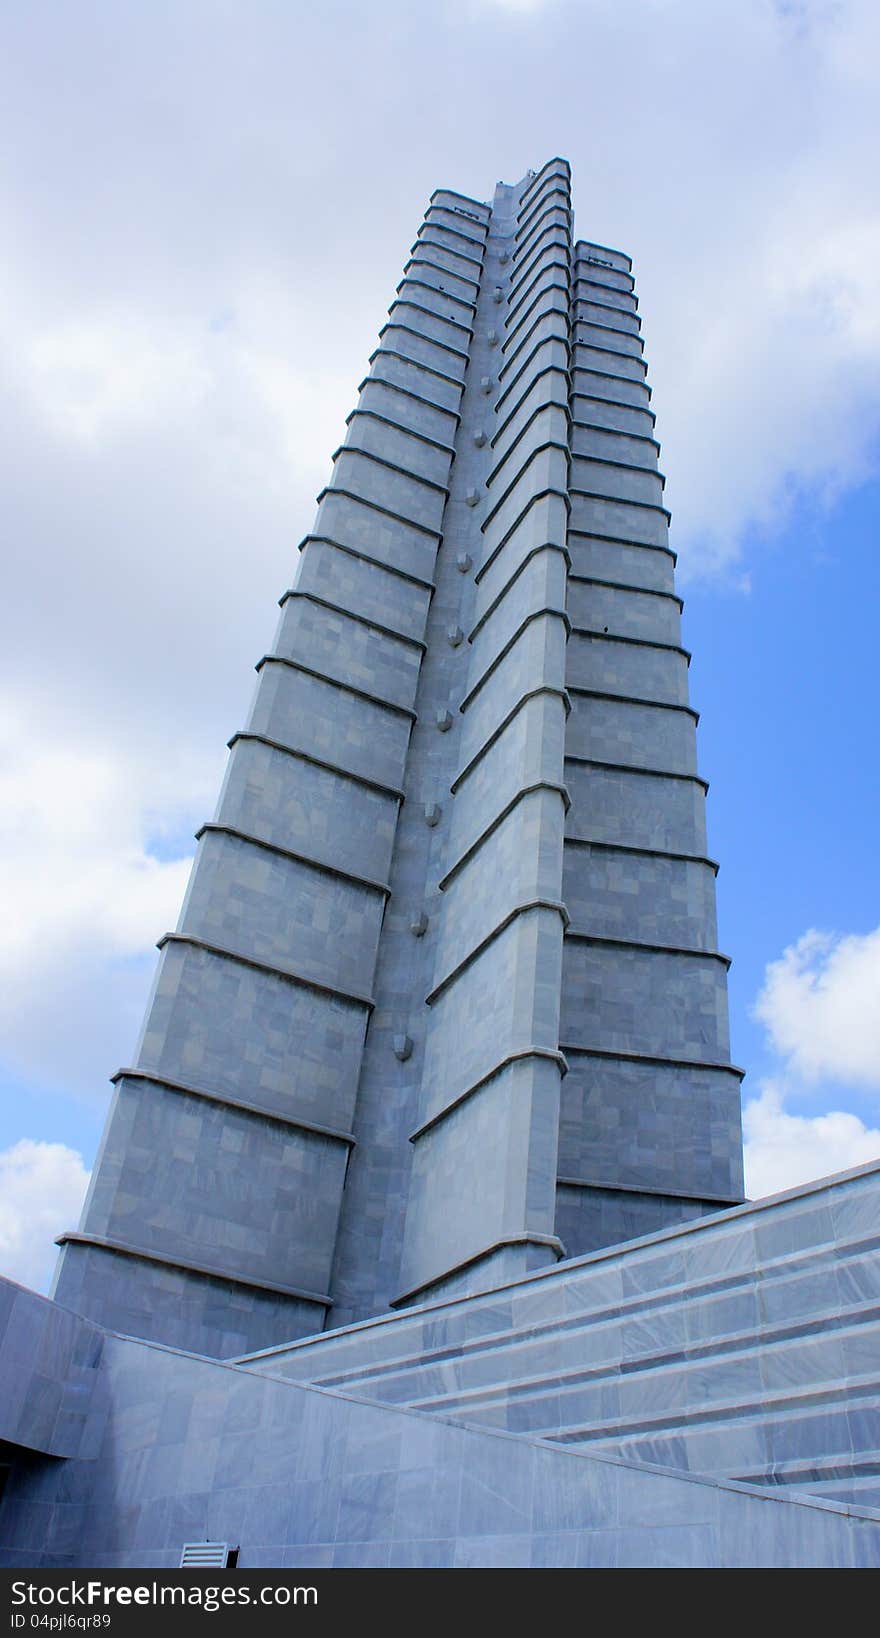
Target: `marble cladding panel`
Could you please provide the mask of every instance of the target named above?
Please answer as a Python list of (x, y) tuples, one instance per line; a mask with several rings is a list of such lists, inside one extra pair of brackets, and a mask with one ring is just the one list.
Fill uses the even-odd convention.
[(668, 544), (668, 518), (659, 504), (637, 503), (597, 496), (573, 493), (571, 499), (571, 528), (584, 533), (605, 535), (626, 541), (664, 546)]
[(485, 236), (482, 231), (468, 231), (467, 221), (463, 229), (455, 221), (439, 220), (429, 212), (417, 230), (416, 241), (445, 247), (453, 254), (474, 265), (478, 274), (484, 260)]
[(356, 1402), (128, 1340), (108, 1338), (106, 1372), (113, 1412), (96, 1461), (19, 1468), (11, 1479), (3, 1504), (4, 1563), (62, 1567), (175, 1569), (184, 1540), (221, 1538), (240, 1545), (239, 1567), (247, 1568), (437, 1567), (817, 1566), (850, 1567), (880, 1563), (880, 1523), (827, 1504), (712, 1483), (450, 1423), (382, 1405)]
[[(446, 1303), (348, 1332), (331, 1333), (255, 1363), (261, 1368), (364, 1393), (368, 1382), (392, 1383), (394, 1399), (412, 1403), (428, 1394), (462, 1386), (514, 1384), (566, 1367), (611, 1364), (674, 1346), (673, 1365), (679, 1364), (684, 1345), (696, 1344), (694, 1383), (699, 1400), (702, 1363), (717, 1351), (722, 1367), (731, 1360), (731, 1343), (748, 1344), (750, 1360), (759, 1348), (772, 1348), (778, 1361), (811, 1354), (811, 1340), (831, 1347), (818, 1358), (818, 1383), (831, 1365), (833, 1377), (843, 1370), (839, 1350), (855, 1323), (876, 1325), (877, 1281), (856, 1289), (850, 1273), (874, 1268), (878, 1167), (874, 1165), (752, 1205), (709, 1213), (696, 1231), (671, 1223), (643, 1242), (620, 1244), (563, 1265), (553, 1276), (527, 1281), (462, 1304)], [(786, 1319), (805, 1323), (804, 1333), (797, 1337), (786, 1329)], [(768, 1255), (757, 1252), (756, 1229), (760, 1223)], [(833, 1226), (840, 1213), (848, 1219), (844, 1237)], [(762, 1379), (769, 1382), (773, 1369), (769, 1353)], [(546, 1361), (533, 1364), (541, 1347), (547, 1350)]]
[(567, 763), (565, 778), (572, 800), (566, 828), (567, 835), (580, 839), (705, 856), (706, 845), (705, 798), (702, 786), (690, 780), (611, 770)]
[[(509, 1236), (530, 1232), (553, 1235), (560, 1071), (556, 1063), (534, 1058), (514, 1063), (416, 1141), (412, 1177), (412, 1209), (408, 1212), (401, 1276), (402, 1292), (420, 1289)], [(554, 1250), (544, 1247), (544, 1261), (555, 1261)]]
[(618, 407), (630, 407), (632, 413), (638, 413), (641, 419), (646, 420), (650, 404), (650, 390), (643, 380), (625, 378), (609, 369), (609, 362), (613, 363), (608, 354), (596, 353), (594, 362), (590, 363), (583, 357), (585, 349), (579, 348), (573, 355), (571, 365), (571, 382), (572, 402), (585, 398), (610, 401), (616, 412)]
[[(872, 1191), (850, 1186), (838, 1196), (830, 1194), (806, 1193), (791, 1203), (786, 1213), (763, 1214), (755, 1220), (755, 1246), (758, 1259), (764, 1264), (784, 1266), (804, 1244), (831, 1244), (837, 1240), (876, 1234), (877, 1218), (872, 1216)], [(844, 1212), (847, 1195), (849, 1196), (850, 1213)], [(846, 1230), (840, 1234), (845, 1221)]]
[(547, 242), (545, 236), (539, 234), (534, 254), (527, 250), (520, 263), (516, 258), (503, 312), (504, 346), (507, 356), (518, 347), (519, 341), (542, 311), (556, 311), (565, 314), (567, 335), (568, 303), (563, 299), (570, 286), (569, 255), (564, 245), (558, 242)]
[(602, 936), (630, 938), (679, 946), (713, 949), (717, 947), (714, 870), (706, 863), (577, 845), (569, 843), (565, 851), (562, 894), (574, 926)]
[[(413, 1297), (414, 1304), (437, 1300), (469, 1296), (489, 1291), (510, 1281), (519, 1279), (554, 1262), (554, 1251), (541, 1241), (527, 1240), (504, 1245), (472, 1262), (441, 1276)], [(404, 1312), (408, 1304), (401, 1303), (399, 1311)]]
[(397, 384), (386, 378), (379, 359), (362, 385), (358, 405), (361, 411), (384, 416), (393, 421), (404, 422), (415, 431), (437, 440), (440, 444), (453, 444), (458, 424), (457, 406), (458, 394), (454, 395), (456, 402), (451, 406), (420, 384), (414, 380), (409, 383)]
[[(593, 391), (589, 383), (582, 383), (580, 390), (572, 394), (572, 424), (576, 437), (585, 429), (603, 428), (607, 433), (639, 439), (639, 448), (644, 438), (654, 442), (654, 417), (649, 409), (635, 409), (632, 403), (621, 403), (612, 396), (603, 398)], [(660, 450), (654, 449), (654, 460)]]
[[(529, 618), (546, 610), (565, 612), (566, 594), (566, 562), (562, 551), (542, 551), (526, 557), (522, 570), (508, 584), (499, 601), (488, 607), (483, 622), (472, 637), (473, 651), (471, 674), (483, 675)], [(510, 545), (516, 555), (516, 546), (511, 541)]]
[(490, 473), (489, 494), (500, 495), (521, 468), (530, 451), (546, 443), (568, 444), (569, 419), (565, 406), (553, 396), (552, 390), (555, 377), (551, 375), (541, 378), (529, 396), (529, 412), (521, 425), (519, 413), (511, 419), (512, 436), (503, 435), (493, 452), (493, 466)]
[[(379, 412), (354, 410), (349, 418), (344, 448), (350, 451), (361, 451), (375, 455), (421, 478), (442, 486), (447, 484), (452, 456), (451, 449), (430, 441), (425, 436), (417, 436), (399, 421), (403, 405), (397, 404), (398, 418), (393, 425), (388, 423), (395, 418), (378, 419)], [(410, 418), (406, 415), (407, 422), (411, 425)]]
[(430, 597), (430, 590), (387, 571), (377, 564), (342, 551), (329, 542), (312, 539), (301, 554), (296, 586), (298, 591), (311, 593), (367, 619), (374, 619), (392, 630), (419, 640), (423, 639)]
[(426, 259), (475, 290), (479, 281), (479, 266), (475, 265), (473, 257), (467, 253), (461, 255), (440, 237), (440, 229), (428, 235), (420, 235), (413, 247), (413, 261)]
[(620, 380), (621, 384), (628, 382), (644, 386), (645, 364), (640, 356), (630, 356), (616, 348), (608, 348), (594, 335), (591, 345), (581, 338), (572, 348), (572, 367), (575, 372), (604, 372)]
[[(554, 792), (537, 791), (520, 801), (449, 882), (445, 892), (436, 948), (434, 971), (436, 983), (453, 970), (514, 907), (538, 898), (560, 900), (560, 860), (564, 818), (561, 800)], [(540, 707), (541, 700), (529, 703)]]
[(568, 547), (571, 557), (573, 573), (620, 582), (649, 590), (674, 592), (674, 558), (671, 552), (648, 546), (641, 546), (570, 531), (568, 537)]
[(344, 445), (335, 461), (332, 486), (364, 499), (422, 525), (429, 530), (439, 533), (445, 499), (445, 490), (374, 460), (365, 451)]
[(575, 247), (575, 259), (578, 266), (592, 268), (600, 265), (603, 269), (603, 277), (612, 270), (616, 270), (631, 281), (632, 259), (623, 252), (585, 240), (577, 240)]
[(560, 229), (570, 239), (571, 213), (568, 203), (568, 190), (563, 183), (562, 189), (548, 190), (543, 198), (537, 195), (534, 200), (528, 200), (529, 208), (517, 230), (515, 240), (517, 246), (516, 257), (520, 259), (527, 257), (538, 238), (551, 228)]
[(204, 833), (181, 915), (179, 930), (206, 942), (341, 989), (369, 994), (385, 902), (382, 893), (217, 830)]
[[(329, 1338), (337, 1386), (438, 1415), (577, 1442), (578, 1449), (767, 1484), (777, 1503), (807, 1488), (870, 1508), (877, 1488), (871, 1477), (880, 1415), (873, 1370), (878, 1324), (874, 1309), (844, 1307), (851, 1293), (839, 1286), (840, 1269), (866, 1265), (865, 1238), (851, 1246), (828, 1237), (828, 1204), (858, 1181), (868, 1188), (861, 1198), (862, 1214), (877, 1181), (874, 1174), (832, 1180), (794, 1199), (786, 1197), (720, 1214), (705, 1199), (679, 1203), (688, 1224), (673, 1221), (639, 1244), (630, 1238), (654, 1208), (651, 1196), (592, 1190), (591, 1213), (605, 1192), (618, 1211), (597, 1228), (618, 1244), (542, 1278), (460, 1304), (445, 1302), (412, 1317), (405, 1329)], [(755, 1226), (769, 1216), (784, 1243), (787, 1224), (797, 1245), (785, 1255), (756, 1256)], [(316, 1371), (321, 1341), (301, 1351), (301, 1369)], [(539, 1300), (567, 1290), (567, 1305)], [(661, 1211), (675, 1207), (675, 1195), (658, 1198)]]
[[(876, 1231), (875, 1205), (872, 1201), (873, 1191), (866, 1179), (859, 1177), (829, 1193), (828, 1204), (831, 1222), (830, 1234), (841, 1247), (860, 1238), (867, 1240), (872, 1239)], [(865, 1290), (875, 1292), (880, 1290), (880, 1259), (878, 1265), (868, 1274), (870, 1283), (866, 1285)], [(798, 1215), (798, 1230), (802, 1236), (805, 1227), (804, 1216), (801, 1211)], [(820, 1221), (814, 1212), (812, 1219), (814, 1223)]]
[(567, 224), (560, 222), (541, 226), (540, 231), (532, 235), (528, 244), (523, 244), (521, 251), (515, 253), (513, 273), (510, 288), (510, 305), (514, 304), (536, 272), (543, 264), (559, 257), (570, 256), (570, 236)]
[(490, 204), (465, 198), (454, 190), (439, 187), (432, 195), (432, 203), (450, 208), (456, 211), (472, 217), (476, 222), (488, 226), (491, 218), (491, 208)]
[(100, 1330), (77, 1315), (6, 1279), (0, 1279), (0, 1378), (4, 1387), (0, 1399), (0, 1441), (54, 1457), (91, 1457), (101, 1437), (107, 1412), (105, 1388), (100, 1371), (104, 1339)]
[(186, 1263), (206, 1264), (233, 1277), (291, 1285), (321, 1294), (327, 1287), (348, 1150), (344, 1142), (290, 1127), (201, 1098), (186, 1096), (155, 1083), (122, 1081), (96, 1184), (87, 1215), (87, 1231)]
[(394, 345), (395, 338), (392, 334), (370, 358), (371, 375), (386, 385), (396, 386), (447, 411), (458, 413), (461, 397), (462, 387), (458, 379), (449, 379), (449, 371), (438, 371), (427, 364), (410, 356)]
[(435, 309), (419, 302), (415, 293), (411, 292), (397, 297), (389, 309), (389, 317), (393, 322), (419, 330), (425, 337), (447, 345), (458, 350), (467, 351), (470, 339), (470, 326), (463, 325), (460, 316), (439, 314)]
[(427, 1121), (490, 1072), (505, 1055), (536, 1045), (556, 1051), (559, 1038), (559, 1004), (562, 962), (562, 922), (556, 911), (536, 910), (515, 919), (432, 1004), (426, 1038), (420, 1121)]
[[(663, 505), (664, 481), (658, 472), (645, 469), (641, 463), (636, 471), (624, 465), (612, 464), (592, 456), (576, 455), (572, 460), (570, 482), (573, 490), (610, 497), (614, 499), (638, 501)], [(617, 459), (612, 450), (607, 452), (613, 464)]]
[(637, 305), (634, 282), (631, 273), (604, 266), (595, 265), (576, 255), (573, 264), (575, 282), (577, 287), (597, 288), (602, 293), (602, 299), (606, 299), (605, 292), (617, 292), (630, 303)]
[[(614, 303), (608, 303), (596, 293), (592, 301), (589, 296), (576, 290), (573, 305), (573, 315), (577, 325), (583, 324), (602, 329), (608, 328), (616, 335), (623, 331), (638, 337), (640, 325), (637, 315), (622, 309), (621, 297)], [(609, 310), (613, 306), (614, 311)]]
[(475, 270), (452, 272), (447, 265), (434, 255), (432, 247), (419, 241), (414, 248), (412, 256), (405, 265), (404, 273), (418, 278), (440, 289), (458, 295), (461, 299), (473, 302), (476, 296), (479, 281), (471, 275)]
[(503, 662), (488, 675), (476, 693), (469, 698), (466, 710), (463, 714), (460, 748), (460, 769), (467, 767), (526, 694), (537, 687), (561, 687), (565, 663), (566, 629), (561, 619), (549, 617), (530, 622), (517, 638)]
[(582, 627), (605, 634), (637, 637), (649, 641), (680, 646), (680, 609), (677, 601), (665, 594), (603, 585), (594, 580), (585, 582), (572, 578), (568, 590), (568, 612), (574, 627)]
[(605, 267), (595, 266), (585, 262), (575, 255), (572, 265), (573, 287), (575, 293), (605, 302), (619, 300), (627, 311), (635, 311), (639, 304), (632, 275)]
[(331, 487), (326, 491), (317, 511), (314, 533), (335, 540), (352, 549), (361, 550), (378, 561), (388, 563), (413, 576), (430, 582), (437, 548), (437, 533), (424, 530), (374, 507), (362, 504), (355, 498)]
[(566, 372), (569, 367), (570, 350), (567, 339), (560, 336), (547, 338), (531, 352), (527, 349), (527, 354), (505, 378), (495, 406), (501, 426), (514, 409), (518, 409), (525, 394), (542, 373), (548, 369)]
[(542, 312), (554, 309), (568, 313), (569, 275), (567, 257), (555, 257), (542, 264), (531, 281), (526, 283), (514, 302), (509, 304), (504, 323), (506, 339), (502, 345), (506, 357), (517, 344), (517, 339)]
[(546, 187), (538, 191), (522, 208), (513, 237), (514, 255), (514, 267), (528, 257), (534, 244), (542, 237), (548, 226), (561, 227), (566, 231), (570, 247), (570, 226), (571, 222), (570, 191), (567, 183), (555, 179)]
[(421, 661), (421, 650), (345, 614), (303, 598), (292, 598), (286, 602), (282, 621), (277, 635), (275, 653), (282, 657), (293, 659), (332, 678), (352, 685), (391, 703), (412, 709)]
[(518, 371), (534, 349), (552, 338), (560, 337), (567, 341), (568, 335), (568, 306), (562, 291), (559, 302), (555, 300), (556, 292), (548, 292), (539, 304), (538, 309), (505, 343), (504, 360), (499, 371), (499, 381), (503, 386), (509, 378)]
[(217, 812), (217, 821), (274, 844), (383, 883), (387, 879), (400, 805), (395, 798), (253, 740), (239, 740), (234, 747)]
[[(572, 1051), (562, 1091), (559, 1148), (559, 1177), (606, 1185), (610, 1190), (617, 1184), (709, 1199), (736, 1200), (742, 1189), (739, 1077), (725, 1070), (582, 1056)], [(596, 1240), (590, 1245), (570, 1240), (559, 1230), (572, 1257), (608, 1241)], [(677, 1220), (667, 1208), (653, 1226), (636, 1232), (649, 1233)]]
[(439, 284), (430, 284), (415, 269), (411, 274), (404, 278), (396, 288), (401, 301), (415, 302), (422, 308), (459, 325), (472, 326), (474, 306), (472, 299), (449, 293)]
[[(322, 1305), (214, 1278), (197, 1277), (170, 1267), (148, 1263), (83, 1244), (69, 1244), (66, 1248), (56, 1298), (74, 1309), (89, 1311), (98, 1323), (132, 1338), (147, 1335), (166, 1346), (218, 1358), (231, 1357), (268, 1347), (281, 1341), (313, 1334), (320, 1328), (325, 1311)], [(132, 1498), (126, 1473), (114, 1509), (120, 1518), (130, 1517)], [(144, 1427), (136, 1417), (126, 1433), (130, 1439), (134, 1427)], [(200, 1470), (195, 1460), (189, 1471), (194, 1475)], [(141, 1439), (146, 1445), (149, 1435), (142, 1431)], [(149, 1458), (144, 1450), (141, 1459), (145, 1464)]]
[(568, 938), (565, 945), (560, 1031), (562, 1040), (603, 1050), (726, 1061), (729, 1052), (726, 976), (722, 963), (703, 954), (669, 954), (657, 949), (619, 948)]
[(438, 200), (430, 205), (425, 216), (425, 223), (446, 227), (472, 241), (474, 254), (481, 255), (486, 241), (486, 222), (454, 205)]
[(547, 232), (540, 231), (532, 237), (531, 243), (520, 252), (514, 248), (507, 286), (507, 297), (505, 318), (522, 310), (523, 298), (528, 296), (537, 277), (557, 262), (568, 262), (570, 254), (564, 229), (551, 227)]
[(599, 276), (599, 270), (592, 270), (581, 267), (574, 282), (574, 294), (577, 301), (600, 302), (626, 313), (635, 314), (638, 306), (638, 300), (628, 285), (621, 287), (612, 284), (607, 276), (603, 278)]
[(628, 373), (630, 359), (642, 361), (643, 344), (638, 333), (624, 333), (619, 329), (611, 329), (605, 324), (596, 320), (585, 322), (578, 304), (575, 306), (573, 340), (580, 353), (580, 349), (607, 348), (627, 363), (623, 373)]
[(653, 645), (655, 639), (647, 638), (641, 643), (615, 639), (615, 634), (587, 635), (574, 631), (569, 640), (566, 665), (566, 682), (571, 686), (635, 698), (655, 698), (659, 701), (685, 705), (688, 701), (688, 678), (687, 657), (676, 649)]
[[(572, 452), (574, 459), (573, 472), (579, 471), (578, 460), (581, 456), (596, 460), (607, 459), (624, 462), (653, 471), (657, 467), (658, 447), (652, 436), (608, 426), (606, 419), (596, 425), (590, 423), (589, 408), (582, 400), (576, 407), (580, 414), (572, 426)], [(582, 487), (594, 487), (591, 483)]]
[[(563, 704), (559, 696), (541, 693), (526, 702), (458, 787), (453, 808), (449, 852), (450, 863), (457, 860), (485, 831), (487, 827), (522, 791), (540, 782), (560, 785), (565, 726)], [(561, 806), (560, 797), (554, 793), (548, 793), (557, 806)]]
[(351, 772), (398, 787), (402, 780), (411, 725), (409, 717), (345, 692), (329, 682), (280, 665), (264, 666), (249, 726), (250, 730), (324, 760)]
[(566, 753), (602, 761), (644, 767), (655, 767), (668, 772), (696, 773), (695, 723), (692, 716), (680, 710), (634, 704), (628, 701), (597, 698), (574, 694), (566, 731)]
[(509, 527), (506, 539), (492, 522), (484, 540), (482, 564), (477, 575), (479, 609), (484, 612), (508, 586), (516, 573), (536, 550), (549, 543), (563, 548), (566, 536), (568, 508), (566, 494), (563, 490), (544, 494), (521, 511), (513, 527)]
[(349, 1129), (367, 1017), (365, 1008), (185, 944), (170, 944), (164, 949), (136, 1066), (170, 1079), (237, 1097), (318, 1124)]
[(534, 203), (523, 216), (508, 249), (512, 251), (512, 261), (509, 271), (509, 283), (508, 312), (515, 313), (522, 300), (522, 293), (529, 288), (542, 268), (555, 262), (564, 261), (567, 271), (571, 260), (570, 232), (565, 220), (553, 222), (550, 218), (551, 209), (562, 207), (564, 216), (570, 216), (567, 191), (564, 197), (558, 187), (542, 202)]
[[(380, 1349), (365, 1353), (369, 1333), (335, 1343), (336, 1382), (359, 1394), (380, 1392), (390, 1400), (526, 1433), (544, 1430), (579, 1440), (581, 1449), (772, 1484), (778, 1502), (786, 1487), (827, 1489), (829, 1473), (841, 1498), (869, 1508), (878, 1414), (871, 1364), (876, 1357), (877, 1317), (867, 1306), (854, 1313), (834, 1275), (861, 1250), (828, 1239), (828, 1204), (845, 1180), (812, 1191), (813, 1201), (781, 1197), (757, 1209), (708, 1214), (678, 1231), (674, 1222), (645, 1244), (622, 1244), (580, 1264), (582, 1302), (571, 1301), (563, 1328), (552, 1304), (528, 1311), (528, 1294), (559, 1292), (573, 1279), (570, 1264), (552, 1276), (463, 1304), (435, 1306), (397, 1336), (386, 1330)], [(783, 1239), (789, 1212), (798, 1245), (785, 1256), (756, 1257), (755, 1226), (762, 1216), (773, 1217)], [(613, 1238), (621, 1232), (620, 1215), (600, 1230)], [(622, 1224), (628, 1239), (639, 1223), (629, 1215)], [(850, 1357), (846, 1347), (858, 1336), (861, 1351)], [(349, 1343), (348, 1372), (339, 1348)], [(608, 1281), (616, 1268), (623, 1287)], [(647, 1195), (630, 1204), (651, 1206)]]
[(570, 183), (570, 167), (564, 159), (557, 156), (546, 163), (530, 180), (528, 186), (523, 188), (519, 196), (519, 206), (517, 216), (518, 223), (524, 221), (539, 201), (560, 184), (568, 190)]
[(545, 406), (554, 406), (557, 416), (562, 415), (567, 425), (568, 382), (564, 371), (557, 367), (545, 373), (540, 373), (531, 380), (531, 385), (524, 384), (522, 394), (510, 401), (500, 425), (492, 438), (493, 455), (496, 463), (509, 454), (530, 427), (533, 417)]
[(530, 458), (528, 449), (522, 448), (519, 461), (514, 460), (514, 469), (498, 486), (501, 492), (498, 497), (490, 490), (490, 510), (485, 527), (487, 558), (496, 545), (508, 535), (527, 507), (549, 490), (561, 494), (565, 493), (568, 480), (568, 457), (566, 451), (555, 447), (542, 450), (533, 445), (535, 452)]

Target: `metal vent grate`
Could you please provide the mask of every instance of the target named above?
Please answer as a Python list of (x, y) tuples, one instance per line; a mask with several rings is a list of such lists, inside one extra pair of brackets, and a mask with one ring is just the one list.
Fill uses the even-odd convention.
[(179, 1567), (198, 1568), (227, 1567), (230, 1550), (228, 1543), (206, 1542), (186, 1543), (182, 1549)]

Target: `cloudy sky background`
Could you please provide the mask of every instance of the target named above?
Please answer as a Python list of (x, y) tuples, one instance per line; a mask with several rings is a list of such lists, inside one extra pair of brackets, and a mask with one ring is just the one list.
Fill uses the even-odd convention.
[(880, 496), (880, 214), (876, 193), (880, 10), (872, 0), (378, 0), (367, 7), (349, 0), (4, 1), (0, 14), (6, 81), (0, 150), (5, 257), (0, 265), (0, 461), (6, 506), (0, 673), (0, 1272), (42, 1285), (53, 1262), (52, 1236), (74, 1223), (103, 1122), (110, 1072), (131, 1057), (161, 933), (175, 924), (198, 824), (213, 810), (229, 735), (242, 723), (283, 590), (430, 191), (442, 183), (482, 198), (559, 151), (572, 161), (578, 232), (633, 254), (677, 547), (703, 772), (710, 780), (710, 849), (719, 859), (721, 944), (731, 955), (733, 1057), (745, 1066), (748, 1191), (755, 1196), (880, 1156), (880, 896), (877, 866), (877, 503)]

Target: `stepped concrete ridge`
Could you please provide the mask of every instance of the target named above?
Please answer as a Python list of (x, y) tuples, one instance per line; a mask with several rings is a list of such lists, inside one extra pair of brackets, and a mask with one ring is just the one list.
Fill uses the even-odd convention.
[(80, 1225), (64, 1233), (52, 1301), (1, 1282), (0, 1564), (175, 1568), (188, 1542), (251, 1567), (868, 1565), (880, 1563), (880, 1406), (877, 1402), (880, 1162), (756, 1203), (743, 1202), (740, 1077), (728, 1048), (727, 957), (718, 947), (715, 891), (662, 473), (630, 256), (574, 235), (568, 162), (558, 157), (482, 202), (442, 187), (431, 196), (288, 587), (246, 724), (235, 732), (216, 813), (204, 823), (178, 926), (161, 937), (158, 972), (133, 1061), (121, 1069)]

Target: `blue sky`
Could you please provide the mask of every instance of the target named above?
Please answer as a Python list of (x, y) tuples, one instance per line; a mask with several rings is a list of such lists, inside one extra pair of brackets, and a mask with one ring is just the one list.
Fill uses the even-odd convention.
[(875, 656), (880, 425), (880, 209), (876, 198), (878, 8), (863, 0), (426, 0), (426, 4), (231, 0), (81, 0), (66, 9), (37, 2), (5, 11), (3, 31), (10, 89), (3, 115), (0, 449), (7, 517), (0, 665), (0, 1271), (40, 1284), (52, 1261), (51, 1237), (73, 1221), (101, 1130), (112, 1070), (131, 1058), (161, 933), (175, 922), (196, 826), (213, 810), (229, 734), (242, 723), (281, 593), (430, 191), (442, 182), (482, 198), (558, 151), (571, 159), (578, 232), (633, 255), (680, 569), (702, 773), (710, 779), (710, 849), (719, 860), (720, 944), (731, 956), (732, 1052), (744, 1067), (750, 1189), (761, 1194), (880, 1154), (880, 896), (876, 858), (877, 759)]

